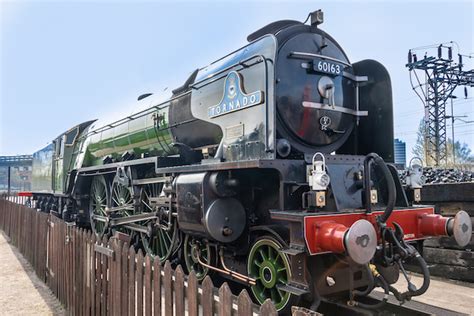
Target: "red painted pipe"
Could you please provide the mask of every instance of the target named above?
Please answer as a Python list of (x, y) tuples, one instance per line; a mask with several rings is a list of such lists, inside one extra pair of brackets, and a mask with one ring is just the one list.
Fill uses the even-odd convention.
[(422, 235), (429, 236), (448, 236), (447, 225), (450, 218), (444, 217), (440, 215), (436, 214), (423, 214), (419, 216), (418, 226)]
[(324, 251), (329, 251), (337, 253), (343, 253), (345, 250), (344, 241), (344, 237), (349, 228), (342, 224), (337, 223), (332, 221), (324, 221), (316, 225), (315, 235), (316, 233), (316, 239), (318, 242), (318, 246)]

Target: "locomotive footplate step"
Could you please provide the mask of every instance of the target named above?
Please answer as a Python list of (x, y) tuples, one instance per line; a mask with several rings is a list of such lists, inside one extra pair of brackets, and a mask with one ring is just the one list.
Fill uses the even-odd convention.
[(277, 286), (280, 290), (291, 293), (298, 296), (310, 293), (309, 290), (303, 287), (299, 286), (289, 283), (290, 284), (283, 285), (279, 285)]
[(293, 256), (305, 253), (305, 252), (304, 248), (288, 247), (290, 248), (283, 248), (281, 251), (281, 252), (291, 256)]

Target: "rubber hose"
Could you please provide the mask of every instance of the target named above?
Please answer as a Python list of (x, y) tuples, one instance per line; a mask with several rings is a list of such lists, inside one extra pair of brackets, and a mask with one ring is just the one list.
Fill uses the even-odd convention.
[(396, 199), (396, 190), (395, 183), (393, 177), (384, 160), (378, 155), (374, 153), (369, 153), (364, 160), (364, 167), (366, 174), (364, 180), (365, 187), (366, 207), (368, 212), (371, 212), (370, 193), (370, 161), (372, 160), (381, 171), (386, 181), (388, 194), (388, 199), (386, 208), (383, 214), (378, 218), (379, 222), (384, 223), (388, 220), (394, 208)]
[(370, 183), (370, 171), (371, 163), (377, 155), (374, 153), (370, 153), (365, 157), (364, 162), (364, 179), (365, 199), (366, 209), (367, 213), (371, 213), (371, 208)]
[(414, 291), (408, 291), (401, 293), (398, 290), (391, 286), (389, 286), (389, 289), (400, 302), (404, 302), (405, 300), (409, 299), (414, 296), (418, 296), (424, 294), (427, 290), (429, 288), (430, 282), (430, 275), (428, 267), (425, 261), (421, 256), (421, 255), (417, 253), (415, 257), (422, 271), (423, 275), (423, 282), (422, 286)]
[(427, 265), (425, 260), (423, 259), (419, 253), (417, 253), (415, 257), (422, 271), (423, 275), (423, 283), (421, 287), (415, 291), (413, 292), (412, 296), (417, 296), (421, 295), (425, 293), (429, 287), (430, 283), (430, 273)]
[(396, 199), (396, 191), (395, 182), (391, 173), (384, 161), (381, 157), (375, 158), (375, 162), (380, 168), (383, 173), (387, 183), (388, 197), (387, 205), (385, 210), (383, 214), (379, 217), (380, 222), (385, 223), (388, 219), (392, 213), (395, 205)]
[(367, 309), (376, 309), (380, 308), (385, 305), (388, 300), (390, 291), (389, 290), (389, 286), (385, 279), (380, 275), (378, 276), (377, 277), (377, 284), (381, 286), (382, 287), (384, 291), (384, 295), (383, 299), (379, 302), (375, 304), (368, 304), (357, 302), (356, 306), (358, 306)]

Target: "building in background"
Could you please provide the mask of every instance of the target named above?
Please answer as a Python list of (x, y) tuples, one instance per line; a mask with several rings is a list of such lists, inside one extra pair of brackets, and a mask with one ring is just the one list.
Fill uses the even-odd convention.
[(394, 140), (394, 160), (395, 164), (402, 166), (404, 168), (406, 165), (406, 143), (401, 140), (397, 138), (397, 139)]
[(32, 161), (32, 156), (28, 155), (18, 155), (16, 156), (0, 156), (0, 193), (12, 193), (22, 191), (31, 191)]

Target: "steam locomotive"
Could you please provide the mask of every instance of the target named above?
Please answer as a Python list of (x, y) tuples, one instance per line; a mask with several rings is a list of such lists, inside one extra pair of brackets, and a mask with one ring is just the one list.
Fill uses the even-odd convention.
[[(317, 310), (321, 300), (341, 300), (353, 306), (368, 307), (359, 300), (380, 285), (387, 295), (391, 291), (402, 302), (426, 291), (429, 283), (429, 273), (423, 259), (412, 243), (431, 236), (451, 235), (462, 245), (468, 242), (472, 229), (468, 215), (461, 211), (453, 219), (436, 215), (431, 206), (413, 206), (417, 188), (404, 190), (393, 165), (393, 133), (392, 94), (389, 74), (381, 64), (371, 59), (352, 64), (340, 45), (319, 27), (323, 20), (323, 12), (316, 11), (308, 15), (309, 23), (287, 20), (274, 22), (249, 35), (248, 44), (205, 67), (197, 69), (162, 103), (150, 94), (139, 96), (139, 101), (146, 109), (102, 127), (97, 121), (84, 122), (63, 133), (48, 146), (33, 155), (33, 192), (23, 192), (35, 199), (37, 208), (91, 228), (97, 236), (112, 235), (127, 239), (161, 261), (181, 262), (201, 280), (212, 272), (249, 288), (257, 303), (271, 299), (282, 314), (298, 302)], [(399, 292), (390, 285), (397, 281), (405, 260), (416, 261), (424, 275), (424, 284), (418, 290), (411, 282), (406, 292)]]

